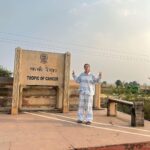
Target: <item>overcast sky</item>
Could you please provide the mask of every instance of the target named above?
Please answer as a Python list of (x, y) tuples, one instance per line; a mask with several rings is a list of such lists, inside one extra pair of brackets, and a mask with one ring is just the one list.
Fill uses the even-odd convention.
[(13, 71), (15, 47), (21, 47), (26, 49), (62, 52), (70, 51), (72, 56), (71, 63), (71, 70), (74, 69), (77, 75), (78, 74), (83, 71), (83, 63), (91, 63), (91, 70), (96, 76), (99, 72), (103, 72), (103, 79), (109, 82), (113, 82), (118, 79), (125, 81), (131, 81), (135, 80), (141, 83), (145, 83), (150, 84), (150, 80), (147, 79), (150, 74), (150, 0), (0, 0), (0, 65), (1, 65)]

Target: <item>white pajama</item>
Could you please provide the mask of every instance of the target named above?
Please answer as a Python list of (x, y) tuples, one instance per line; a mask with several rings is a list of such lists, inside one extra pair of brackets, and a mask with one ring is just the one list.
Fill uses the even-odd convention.
[(93, 109), (92, 111), (93, 107), (93, 96), (85, 94), (80, 94), (80, 98), (78, 112), (78, 120), (85, 121), (83, 120), (88, 121), (92, 122), (93, 118)]

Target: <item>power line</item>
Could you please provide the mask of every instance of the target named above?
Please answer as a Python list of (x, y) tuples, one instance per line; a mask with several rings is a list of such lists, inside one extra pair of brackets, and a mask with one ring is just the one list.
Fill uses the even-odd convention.
[[(125, 51), (121, 51), (121, 52), (116, 49), (112, 48), (114, 49), (110, 48), (98, 48), (98, 47), (80, 44), (69, 42), (63, 43), (65, 42), (60, 41), (56, 40), (58, 41), (54, 41), (45, 39), (42, 38), (29, 36), (20, 34), (8, 33), (4, 32), (0, 32), (0, 34), (13, 36), (18, 37), (22, 37), (30, 39), (39, 40), (41, 40), (42, 43), (45, 42), (47, 43), (45, 44), (50, 43), (56, 43), (58, 45), (64, 45), (64, 44), (75, 46), (77, 47), (91, 49), (92, 51), (94, 50), (94, 52), (98, 52), (96, 51), (95, 50), (97, 50), (106, 51), (104, 52), (109, 51), (107, 52), (113, 51), (113, 53), (119, 53), (124, 54), (137, 55), (137, 53), (133, 53), (131, 50)], [(143, 52), (138, 54), (142, 56), (147, 56), (147, 53), (145, 53), (142, 51)]]
[[(75, 51), (70, 51), (76, 55), (82, 55), (82, 54), (87, 57), (91, 56), (96, 57), (104, 57), (114, 59), (126, 60), (131, 61), (131, 60), (134, 61), (141, 61), (148, 62), (149, 64), (150, 60), (149, 57), (144, 55), (145, 56), (138, 56), (138, 60), (136, 55), (124, 54), (118, 53), (111, 51), (106, 51), (99, 49), (99, 51), (95, 51), (91, 54), (86, 54), (87, 50), (83, 49), (78, 50), (76, 49), (72, 49)], [(40, 47), (47, 49), (48, 48), (49, 50), (49, 48), (53, 50), (62, 51), (63, 49), (63, 51), (67, 49), (70, 49), (68, 48), (53, 46), (49, 44), (40, 43), (34, 42), (24, 40), (20, 40), (5, 38), (1, 38), (0, 36), (0, 42), (4, 43), (2, 42), (9, 43), (7, 42), (14, 44), (18, 46), (17, 44), (21, 45), (19, 46), (26, 45), (24, 46), (29, 46), (29, 44)]]
[(0, 42), (3, 43), (10, 43), (14, 45), (16, 45), (16, 47), (20, 46), (31, 47), (35, 47), (35, 46), (45, 49), (45, 50), (48, 49), (61, 50), (59, 49), (63, 50), (59, 47), (55, 47), (55, 48), (49, 45), (44, 44), (34, 43), (27, 41), (14, 40), (8, 39), (4, 38), (6, 39), (1, 39), (0, 37)]

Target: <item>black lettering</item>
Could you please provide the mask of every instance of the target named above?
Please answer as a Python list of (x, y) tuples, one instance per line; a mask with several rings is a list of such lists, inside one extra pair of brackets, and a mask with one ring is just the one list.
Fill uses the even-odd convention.
[(41, 75), (40, 80), (44, 80), (44, 77), (42, 76)]
[(58, 81), (58, 77), (45, 77), (45, 81), (46, 80)]
[(27, 76), (27, 80), (39, 80), (39, 76)]

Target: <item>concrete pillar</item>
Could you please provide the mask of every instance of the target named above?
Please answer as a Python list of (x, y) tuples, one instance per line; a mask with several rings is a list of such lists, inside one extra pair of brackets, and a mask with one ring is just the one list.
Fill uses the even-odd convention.
[(117, 103), (113, 102), (108, 102), (107, 109), (107, 116), (117, 116)]
[(15, 63), (14, 61), (15, 65), (14, 70), (14, 74), (13, 89), (13, 94), (12, 105), (11, 114), (14, 115), (18, 114), (19, 100), (20, 96), (19, 91), (20, 91), (19, 82), (19, 78), (20, 72), (19, 74), (20, 68), (19, 70), (20, 66), (20, 62), (21, 52), (21, 48), (16, 48)]
[(135, 127), (140, 126), (144, 126), (144, 102), (138, 101), (140, 102), (134, 102), (134, 105), (131, 112), (131, 126), (137, 126)]
[(65, 55), (65, 60), (64, 75), (64, 85), (63, 100), (63, 112), (68, 112), (69, 110), (69, 89), (70, 75), (70, 59), (71, 55), (68, 51)]
[(94, 109), (100, 109), (101, 107), (101, 96), (100, 98), (101, 94), (101, 85), (99, 83), (95, 85), (95, 89), (94, 102), (93, 103)]

